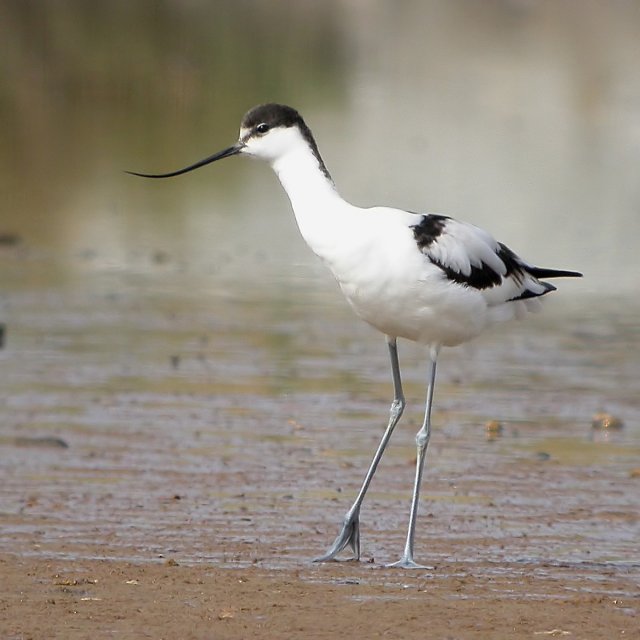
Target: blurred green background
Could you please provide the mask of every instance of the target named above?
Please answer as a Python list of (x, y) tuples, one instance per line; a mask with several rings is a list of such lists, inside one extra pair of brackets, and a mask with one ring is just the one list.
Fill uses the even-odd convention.
[(260, 279), (263, 284), (300, 278), (310, 286), (328, 278), (298, 237), (285, 195), (267, 167), (237, 158), (161, 184), (124, 175), (123, 170), (166, 171), (184, 166), (234, 142), (242, 113), (257, 103), (279, 100), (300, 109), (317, 137), (322, 154), (343, 196), (360, 205), (386, 204), (415, 210), (443, 212), (479, 224), (534, 263), (585, 271), (586, 280), (567, 289), (577, 292), (637, 292), (640, 278), (640, 179), (640, 3), (636, 1), (474, 0), (384, 1), (124, 0), (0, 0), (0, 193), (0, 235), (18, 240), (25, 254), (65, 273), (179, 271), (231, 282)]

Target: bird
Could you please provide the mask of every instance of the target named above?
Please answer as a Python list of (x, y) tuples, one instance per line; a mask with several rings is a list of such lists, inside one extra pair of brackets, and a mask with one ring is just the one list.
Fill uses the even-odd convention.
[(353, 560), (360, 560), (360, 511), (367, 491), (394, 430), (406, 408), (397, 347), (398, 338), (425, 345), (428, 356), (428, 380), (423, 422), (416, 435), (416, 464), (406, 537), (401, 559), (386, 566), (407, 569), (425, 568), (414, 559), (415, 536), (421, 487), (427, 449), (431, 434), (431, 417), (438, 355), (442, 347), (456, 346), (469, 341), (497, 323), (522, 317), (540, 307), (540, 298), (557, 289), (547, 279), (583, 276), (577, 271), (542, 268), (525, 261), (483, 229), (442, 214), (416, 212), (381, 206), (366, 208), (353, 205), (341, 197), (319, 151), (313, 134), (298, 111), (284, 104), (265, 103), (248, 110), (241, 122), (238, 140), (233, 145), (184, 168), (164, 174), (126, 172), (144, 178), (168, 178), (186, 173), (222, 159), (239, 155), (267, 161), (288, 195), (300, 233), (310, 248), (330, 270), (355, 314), (385, 336), (391, 367), (393, 396), (387, 425), (352, 506), (346, 512), (337, 536), (326, 552), (313, 560), (319, 562), (338, 560), (341, 552), (350, 548)]

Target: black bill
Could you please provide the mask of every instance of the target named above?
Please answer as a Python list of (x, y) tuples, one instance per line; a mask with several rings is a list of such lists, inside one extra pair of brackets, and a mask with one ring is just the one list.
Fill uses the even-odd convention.
[(182, 169), (167, 173), (161, 174), (148, 174), (129, 171), (126, 171), (126, 173), (137, 176), (149, 178), (167, 178), (183, 174), (218, 160), (235, 155), (241, 152), (244, 146), (240, 141), (234, 145)]

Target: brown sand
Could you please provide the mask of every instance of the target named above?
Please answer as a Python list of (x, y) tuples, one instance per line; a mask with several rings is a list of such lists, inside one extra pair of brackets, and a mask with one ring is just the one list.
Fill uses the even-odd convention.
[(351, 563), (307, 566), (295, 570), (267, 571), (259, 568), (221, 569), (214, 566), (181, 566), (171, 562), (160, 564), (138, 564), (116, 561), (42, 561), (5, 556), (0, 564), (3, 579), (0, 609), (0, 635), (3, 639), (90, 638), (222, 639), (227, 638), (555, 638), (639, 638), (640, 630), (636, 603), (612, 593), (629, 590), (631, 583), (614, 575), (602, 585), (610, 595), (589, 592), (587, 581), (574, 569), (557, 568), (550, 573), (529, 567), (511, 567), (510, 577), (486, 577), (478, 566), (479, 576), (456, 564), (441, 566), (428, 573), (418, 571), (401, 576), (395, 571)]

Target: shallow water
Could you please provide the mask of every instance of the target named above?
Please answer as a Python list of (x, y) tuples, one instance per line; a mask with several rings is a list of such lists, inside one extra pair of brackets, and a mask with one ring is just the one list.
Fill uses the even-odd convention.
[[(1, 367), (1, 551), (44, 557), (99, 557), (151, 561), (170, 558), (182, 563), (257, 564), (273, 569), (304, 565), (330, 542), (359, 484), (386, 421), (391, 389), (383, 339), (353, 317), (330, 279), (307, 286), (230, 288), (163, 268), (142, 274), (87, 272), (70, 279), (13, 251), (3, 253), (7, 313), (6, 347), (0, 352)], [(428, 564), (450, 563), (499, 573), (572, 567), (594, 581), (613, 571), (640, 576), (636, 545), (640, 535), (638, 456), (640, 450), (639, 355), (636, 302), (619, 298), (596, 308), (589, 300), (559, 293), (541, 315), (442, 354), (418, 534), (417, 556)], [(414, 465), (413, 437), (421, 418), (424, 370), (423, 350), (404, 342), (400, 348), (409, 406), (371, 488), (362, 513), (363, 558), (392, 562), (402, 546)], [(593, 430), (591, 422), (596, 411), (605, 411), (624, 421), (621, 430)], [(499, 420), (502, 431), (488, 433), (485, 424)]]

